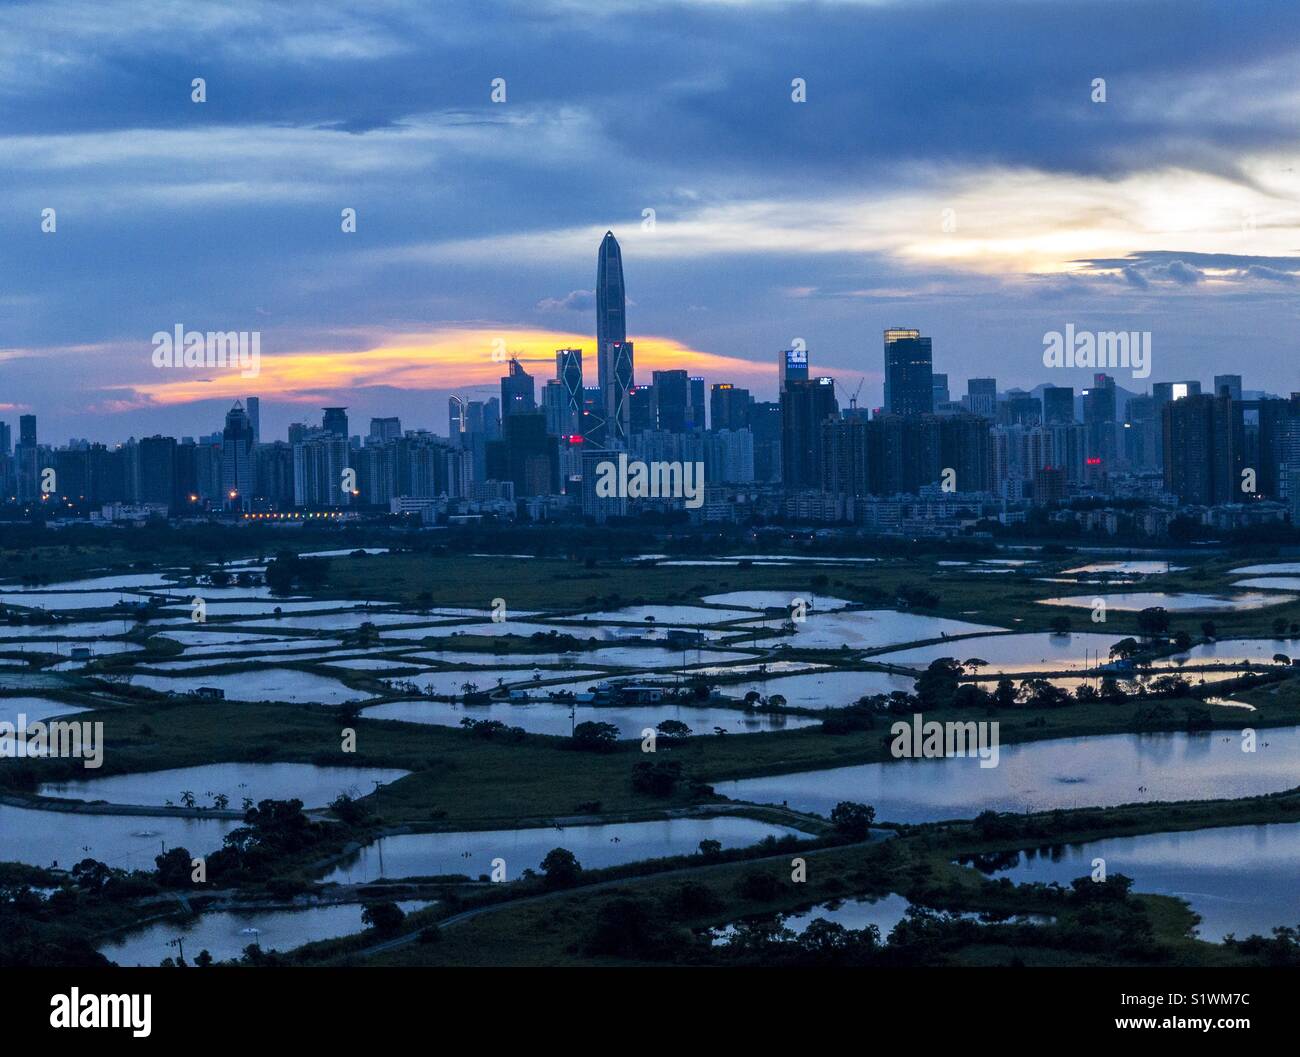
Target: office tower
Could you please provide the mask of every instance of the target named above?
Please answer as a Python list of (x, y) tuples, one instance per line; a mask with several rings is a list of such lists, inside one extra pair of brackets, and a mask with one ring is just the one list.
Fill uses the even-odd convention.
[(1185, 397), (1202, 395), (1199, 381), (1170, 382), (1153, 383), (1152, 394), (1156, 400), (1159, 407), (1163, 407), (1165, 403)]
[[(1233, 401), (1234, 407), (1239, 409), (1242, 421), (1242, 446), (1241, 467), (1255, 469), (1255, 498), (1281, 499), (1285, 490), (1283, 481), (1289, 423), (1297, 409), (1291, 401), (1275, 398), (1264, 398), (1259, 400)], [(1225, 390), (1231, 393), (1231, 388), (1226, 385), (1220, 388), (1220, 396)], [(1245, 494), (1243, 501), (1252, 497)]]
[(939, 479), (941, 467), (941, 449), (940, 418), (932, 415), (907, 416), (883, 413), (870, 420), (868, 427), (868, 447), (870, 486), (873, 494), (888, 495), (917, 492), (921, 486), (936, 483)]
[(600, 388), (605, 392), (613, 383), (612, 377), (607, 374), (608, 366), (604, 359), (609, 346), (623, 343), (627, 340), (624, 280), (620, 246), (611, 231), (607, 231), (599, 247), (596, 292), (597, 316), (597, 348)]
[(1161, 382), (1152, 384), (1152, 396), (1154, 403), (1153, 412), (1158, 424), (1155, 430), (1154, 462), (1157, 467), (1165, 466), (1164, 448), (1163, 408), (1169, 402), (1189, 396), (1200, 395), (1200, 383), (1195, 381), (1177, 383)]
[(260, 422), (260, 397), (253, 396), (244, 398), (245, 409), (253, 432), (254, 445), (261, 443)]
[(500, 379), (502, 416), (506, 418), (515, 414), (530, 414), (536, 411), (534, 379), (522, 366), (516, 358), (511, 358), (508, 367), (508, 374)]
[(487, 480), (512, 481), (516, 497), (558, 494), (558, 451), (556, 438), (547, 434), (544, 414), (521, 412), (504, 417), (502, 439), (489, 443), (487, 454)]
[(584, 385), (583, 394), (582, 427), (580, 431), (585, 441), (603, 447), (605, 434), (604, 392), (599, 386)]
[(19, 443), (26, 448), (35, 448), (37, 444), (37, 436), (36, 415), (29, 414), (20, 416), (19, 422), (20, 436)]
[(605, 418), (605, 435), (607, 444), (624, 445), (630, 429), (630, 415), (629, 396), (634, 384), (634, 342), (624, 341), (606, 345), (600, 362)]
[(884, 405), (886, 413), (909, 415), (931, 414), (933, 410), (933, 380), (931, 339), (920, 335), (919, 329), (892, 328), (884, 332)]
[(1239, 488), (1240, 449), (1242, 437), (1241, 405), (1224, 396), (1195, 395), (1169, 401), (1161, 408), (1165, 455), (1164, 474), (1165, 487), (1184, 504), (1203, 505), (1242, 502), (1244, 497)]
[(558, 379), (549, 379), (542, 389), (541, 409), (545, 417), (547, 432), (554, 436), (568, 436), (573, 432), (568, 426), (569, 417), (567, 411), (563, 384)]
[(12, 441), (11, 440), (11, 427), (5, 423), (0, 423), (0, 456), (8, 456), (11, 452)]
[(628, 395), (635, 382), (633, 364), (633, 343), (626, 340), (626, 299), (620, 247), (612, 232), (607, 231), (599, 249), (596, 293), (597, 309), (597, 337), (598, 381), (602, 394), (602, 408), (605, 420), (604, 435), (606, 442), (620, 445), (625, 443), (629, 428)]
[(628, 420), (627, 435), (656, 430), (657, 414), (655, 392), (654, 387), (649, 385), (633, 386), (628, 397)]
[(1097, 373), (1092, 387), (1082, 391), (1084, 424), (1086, 429), (1088, 464), (1099, 468), (1098, 473), (1108, 473), (1114, 468), (1117, 453), (1116, 436), (1116, 391), (1113, 377)]
[(260, 509), (285, 510), (294, 504), (294, 469), (293, 446), (283, 441), (276, 441), (260, 445), (256, 448), (255, 503)]
[(705, 378), (698, 376), (692, 376), (689, 380), (690, 391), (687, 421), (687, 428), (698, 431), (704, 430), (707, 424), (706, 417), (707, 413), (705, 397)]
[(1155, 433), (1160, 427), (1156, 414), (1154, 398), (1146, 395), (1132, 397), (1127, 401), (1124, 426), (1121, 432), (1123, 443), (1122, 455), (1125, 461), (1131, 468), (1139, 470), (1152, 470), (1160, 468), (1156, 459)]
[(255, 483), (254, 446), (252, 428), (242, 404), (237, 400), (226, 416), (222, 439), (221, 470), (221, 485), (223, 496), (223, 505), (228, 509), (247, 509), (253, 495)]
[(176, 460), (177, 444), (175, 438), (158, 435), (141, 439), (137, 446), (138, 484), (138, 497), (140, 502), (165, 505), (171, 508), (177, 505), (177, 489)]
[(748, 426), (754, 438), (755, 480), (761, 483), (780, 483), (782, 478), (782, 458), (783, 436), (781, 406), (780, 402), (751, 402), (748, 411)]
[(954, 470), (953, 481), (956, 492), (985, 492), (991, 490), (991, 449), (989, 420), (981, 415), (963, 414), (943, 418), (938, 421), (941, 473), (948, 469)]
[(784, 392), (788, 381), (807, 381), (809, 377), (809, 359), (807, 350), (801, 347), (782, 350), (778, 355), (778, 394)]
[(582, 349), (561, 349), (556, 351), (556, 380), (560, 385), (561, 406), (559, 412), (564, 426), (556, 434), (581, 434), (584, 406), (584, 391), (582, 357)]
[(1042, 391), (1043, 424), (1047, 426), (1068, 425), (1074, 423), (1074, 392), (1072, 387), (1049, 386), (1044, 387)]
[(373, 442), (383, 442), (401, 437), (402, 433), (400, 421), (398, 417), (371, 418), (368, 439)]
[(746, 389), (738, 388), (729, 383), (716, 383), (710, 389), (710, 411), (711, 427), (714, 431), (724, 429), (736, 430), (749, 427), (749, 407), (752, 402), (751, 393)]
[(711, 484), (728, 483), (750, 483), (754, 481), (754, 437), (748, 429), (739, 430), (721, 429), (707, 433), (704, 437), (704, 453), (705, 480)]
[(1043, 416), (1042, 400), (1021, 390), (1012, 390), (1007, 393), (1006, 398), (996, 404), (996, 417), (999, 424), (1003, 426), (1021, 425), (1026, 426), (1041, 425)]
[(933, 373), (932, 378), (932, 403), (936, 409), (942, 404), (947, 404), (950, 400), (948, 377), (947, 373)]
[(1226, 388), (1231, 399), (1238, 401), (1242, 401), (1242, 376), (1238, 374), (1227, 374), (1214, 376), (1214, 384), (1213, 395), (1217, 396), (1222, 395), (1222, 391)]
[(343, 470), (350, 468), (350, 455), (348, 437), (335, 431), (310, 429), (301, 433), (293, 446), (293, 461), (294, 505), (298, 507), (334, 507), (351, 504), (353, 497), (343, 491)]
[(810, 380), (798, 381), (787, 379), (785, 389), (781, 396), (782, 446), (782, 480), (787, 490), (815, 489), (820, 487), (821, 475), (822, 425), (827, 418), (838, 414), (838, 404), (835, 396), (833, 379), (825, 376)]
[(996, 378), (969, 378), (968, 383), (968, 389), (966, 401), (968, 412), (990, 418), (996, 417), (997, 405), (997, 389)]
[(346, 414), (346, 407), (327, 407), (322, 409), (324, 413), (322, 425), (323, 429), (346, 439), (348, 438), (348, 418)]
[(690, 404), (690, 382), (686, 370), (661, 370), (652, 372), (652, 384), (655, 401), (655, 429), (671, 432), (685, 432), (688, 427)]
[(826, 492), (858, 498), (871, 494), (869, 447), (870, 422), (861, 418), (842, 419), (828, 418), (822, 425), (821, 489)]

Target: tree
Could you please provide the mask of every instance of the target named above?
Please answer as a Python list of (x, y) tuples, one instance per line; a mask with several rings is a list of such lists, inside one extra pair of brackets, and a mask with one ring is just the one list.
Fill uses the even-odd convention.
[(1207, 639), (1215, 639), (1217, 636), (1217, 628), (1214, 620), (1205, 620), (1200, 625), (1202, 633)]
[(1174, 640), (1174, 644), (1179, 651), (1185, 651), (1189, 649), (1191, 645), (1191, 638), (1189, 633), (1185, 629), (1180, 629), (1175, 633)]
[(951, 706), (958, 687), (960, 678), (964, 673), (962, 666), (954, 658), (946, 657), (933, 660), (928, 667), (917, 679), (915, 685), (915, 692), (923, 707), (937, 709)]
[(633, 766), (632, 783), (634, 790), (655, 796), (664, 797), (671, 795), (682, 775), (682, 766), (679, 762), (671, 761), (652, 763), (648, 761), (642, 761)]
[(687, 724), (678, 720), (666, 720), (659, 723), (656, 728), (660, 736), (672, 740), (689, 737), (693, 732)]
[(1132, 636), (1119, 641), (1112, 646), (1109, 651), (1109, 656), (1113, 659), (1117, 658), (1122, 659), (1127, 659), (1140, 652), (1141, 646)]
[(572, 747), (585, 751), (609, 751), (615, 747), (618, 737), (618, 729), (615, 725), (603, 722), (587, 721), (576, 725), (571, 740)]
[(563, 848), (556, 848), (547, 853), (539, 865), (548, 887), (557, 888), (569, 886), (576, 882), (581, 872), (582, 868), (573, 852)]
[(1165, 608), (1157, 606), (1144, 609), (1137, 614), (1136, 619), (1139, 630), (1144, 636), (1149, 638), (1166, 632), (1169, 627), (1169, 614)]
[(387, 934), (395, 932), (400, 928), (406, 917), (405, 913), (394, 901), (383, 901), (366, 905), (362, 913), (362, 921), (366, 926), (374, 928), (378, 933)]
[(702, 856), (707, 857), (714, 857), (721, 853), (722, 849), (722, 845), (720, 841), (713, 839), (704, 839), (699, 842), (699, 851)]
[(1061, 615), (1053, 618), (1050, 623), (1050, 627), (1053, 634), (1060, 635), (1064, 635), (1069, 633), (1071, 628), (1071, 622), (1069, 616)]
[(191, 882), (191, 853), (183, 847), (175, 847), (155, 857), (158, 883), (164, 887), (173, 888), (188, 886)]
[(844, 801), (837, 804), (832, 810), (830, 816), (831, 822), (838, 833), (853, 840), (865, 840), (869, 835), (870, 829), (875, 817), (875, 809), (871, 806), (855, 802)]

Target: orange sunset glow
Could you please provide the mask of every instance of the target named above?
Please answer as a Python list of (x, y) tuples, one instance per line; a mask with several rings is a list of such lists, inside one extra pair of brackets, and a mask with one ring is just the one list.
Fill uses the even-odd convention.
[[(428, 333), (390, 335), (374, 347), (361, 350), (302, 350), (279, 353), (268, 350), (275, 342), (264, 335), (257, 387), (259, 394), (285, 401), (312, 403), (328, 392), (378, 386), (436, 390), (494, 386), (505, 371), (506, 362), (514, 356), (543, 382), (553, 373), (555, 349), (582, 348), (591, 361), (591, 378), (595, 378), (594, 341), (590, 335), (559, 331), (478, 327), (444, 329)], [(635, 344), (636, 367), (641, 378), (648, 382), (652, 370), (682, 368), (714, 376), (755, 377), (773, 373), (773, 367), (739, 358), (699, 351), (670, 338), (636, 337)], [(247, 392), (251, 382), (236, 369), (221, 371), (177, 368), (158, 372), (158, 381), (121, 387), (154, 404), (171, 405), (221, 397), (237, 398)]]

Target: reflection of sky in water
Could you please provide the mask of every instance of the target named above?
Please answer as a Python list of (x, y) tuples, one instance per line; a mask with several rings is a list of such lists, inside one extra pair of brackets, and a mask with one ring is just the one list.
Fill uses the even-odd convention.
[(716, 792), (736, 799), (772, 803), (787, 801), (792, 807), (827, 815), (840, 799), (875, 805), (878, 819), (913, 823), (949, 818), (970, 818), (987, 809), (1020, 812), (1153, 801), (1246, 797), (1285, 790), (1297, 784), (1300, 728), (1274, 728), (1257, 732), (1257, 752), (1245, 753), (1238, 733), (1120, 735), (1065, 739), (1001, 746), (998, 767), (981, 769), (978, 758), (907, 760), (715, 783)]
[(1218, 828), (1110, 839), (1022, 854), (1016, 867), (996, 873), (1017, 882), (1056, 881), (1062, 884), (1091, 873), (1093, 858), (1104, 858), (1108, 874), (1121, 873), (1134, 879), (1136, 891), (1171, 895), (1186, 899), (1203, 920), (1198, 933), (1203, 940), (1220, 941), (1227, 933), (1269, 935), (1273, 927), (1300, 925), (1300, 822)]

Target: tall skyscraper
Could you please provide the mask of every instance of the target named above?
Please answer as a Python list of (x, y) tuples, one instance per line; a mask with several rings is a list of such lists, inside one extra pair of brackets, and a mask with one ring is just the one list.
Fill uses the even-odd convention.
[(691, 376), (689, 380), (689, 408), (687, 416), (687, 429), (703, 431), (706, 427), (705, 380), (702, 376)]
[(1074, 419), (1074, 395), (1072, 387), (1049, 386), (1042, 389), (1043, 424), (1049, 426), (1073, 424)]
[[(624, 278), (619, 244), (611, 232), (607, 231), (599, 248), (596, 294), (597, 310), (597, 348), (599, 357), (609, 345), (621, 343), (627, 340)], [(603, 390), (606, 386), (607, 381), (602, 363), (599, 381)]]
[(1116, 433), (1117, 413), (1116, 389), (1113, 377), (1103, 374), (1096, 374), (1092, 388), (1082, 391), (1084, 420), (1087, 438), (1087, 459), (1101, 462), (1088, 462), (1092, 466), (1099, 466), (1102, 472), (1113, 471), (1117, 453)]
[(1238, 374), (1215, 375), (1213, 395), (1217, 396), (1221, 395), (1226, 386), (1231, 400), (1242, 401), (1242, 376)]
[(722, 429), (737, 430), (749, 427), (749, 406), (752, 402), (750, 393), (747, 389), (737, 388), (729, 383), (715, 383), (712, 387), (710, 395), (710, 413), (712, 429), (716, 431)]
[(933, 404), (935, 408), (950, 401), (948, 374), (936, 372), (932, 374), (932, 382)]
[(782, 448), (782, 479), (786, 488), (792, 490), (821, 488), (823, 425), (826, 420), (837, 415), (839, 410), (832, 377), (820, 377), (812, 380), (797, 381), (787, 380), (785, 389), (781, 396)]
[(606, 345), (601, 363), (602, 391), (605, 399), (606, 433), (606, 443), (612, 445), (624, 444), (628, 435), (630, 415), (629, 395), (635, 384), (633, 341), (624, 341)]
[(931, 339), (920, 335), (919, 329), (892, 328), (884, 332), (884, 399), (886, 412), (903, 415), (930, 414), (933, 410), (933, 379)]
[(807, 350), (803, 347), (782, 350), (778, 355), (778, 395), (784, 392), (788, 381), (807, 381), (809, 377), (809, 359)]
[(511, 415), (535, 412), (536, 408), (534, 379), (522, 366), (516, 358), (511, 358), (508, 367), (508, 374), (500, 379), (502, 415), (506, 417)]
[(244, 405), (253, 433), (254, 445), (261, 443), (260, 424), (260, 398), (256, 396), (245, 397)]
[(255, 473), (253, 431), (246, 412), (237, 400), (226, 416), (222, 437), (221, 468), (221, 484), (223, 495), (223, 505), (228, 509), (246, 509), (252, 497), (256, 480)]
[(997, 384), (995, 378), (969, 378), (968, 383), (968, 390), (966, 399), (967, 409), (970, 413), (990, 418), (995, 418), (997, 413)]
[(19, 443), (25, 448), (35, 448), (37, 444), (37, 431), (36, 416), (32, 414), (19, 416)]
[(1164, 403), (1162, 414), (1165, 458), (1164, 471), (1165, 488), (1185, 504), (1212, 505), (1244, 501), (1238, 474), (1241, 464), (1242, 420), (1240, 403), (1226, 396), (1216, 397), (1197, 394)]
[(348, 429), (348, 418), (346, 414), (346, 407), (327, 407), (322, 409), (324, 413), (322, 427), (325, 431), (330, 432), (342, 437), (346, 440), (349, 436)]
[(372, 418), (370, 423), (369, 440), (381, 443), (399, 438), (402, 434), (400, 418), (396, 417), (384, 417), (382, 418)]
[(582, 353), (582, 349), (561, 349), (556, 351), (556, 380), (560, 383), (561, 391), (562, 417), (566, 427), (561, 432), (569, 434), (580, 434), (581, 430), (584, 405), (584, 395)]
[(684, 370), (667, 370), (652, 372), (652, 385), (655, 396), (656, 418), (656, 429), (676, 433), (687, 431), (690, 408), (690, 386), (688, 373)]

